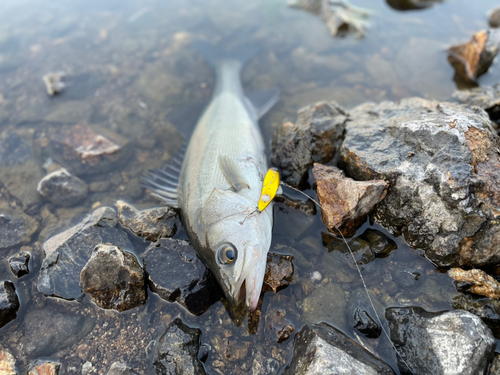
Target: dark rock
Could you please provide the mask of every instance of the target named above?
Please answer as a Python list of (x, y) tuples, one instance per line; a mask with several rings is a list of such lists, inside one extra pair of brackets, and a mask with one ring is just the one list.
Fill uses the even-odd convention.
[(366, 220), (367, 215), (372, 211), (376, 204), (383, 200), (387, 191), (388, 185), (384, 180), (355, 181), (350, 178), (346, 178), (342, 170), (332, 166), (326, 166), (315, 163), (312, 172), (316, 181), (318, 198), (322, 208), (322, 213), (323, 221), (331, 233), (338, 234), (338, 228), (346, 236), (354, 236), (357, 230)]
[[(360, 236), (352, 239), (348, 241), (349, 247), (351, 250), (358, 265), (367, 264), (371, 262), (375, 259), (375, 254), (369, 243)], [(348, 264), (350, 268), (356, 270), (357, 268), (353, 262), (351, 253), (345, 244), (344, 241), (334, 237), (326, 233), (322, 233), (323, 244), (329, 252), (338, 251), (344, 253)]]
[(45, 74), (42, 78), (47, 90), (47, 93), (51, 96), (53, 96), (61, 92), (62, 92), (65, 87), (65, 83), (61, 80), (65, 77), (65, 72), (59, 71), (61, 72), (52, 72)]
[(457, 311), (434, 313), (429, 313), (419, 307), (407, 307), (403, 308), (387, 308), (386, 315), (391, 332), (391, 339), (401, 356), (398, 356), (398, 366), (402, 373), (425, 374), (483, 374), (493, 357), (496, 342), (490, 329), (482, 322), (480, 318), (466, 311)]
[(108, 375), (136, 375), (136, 374), (126, 363), (120, 362), (114, 362), (111, 366), (107, 374)]
[(397, 249), (397, 245), (396, 242), (389, 238), (383, 233), (375, 229), (369, 228), (358, 237), (361, 239), (365, 240), (370, 246), (376, 257), (381, 258), (387, 257), (393, 250)]
[(352, 120), (346, 126), (346, 135), (342, 147), (340, 165), (348, 175), (358, 180), (383, 179), (391, 183), (386, 197), (375, 209), (374, 215), (378, 222), (397, 235), (403, 233), (410, 246), (425, 250), (427, 257), (440, 266), (456, 266), (465, 265), (479, 267), (500, 262), (500, 229), (495, 220), (500, 211), (500, 156), (497, 151), (499, 140), (485, 112), (481, 110), (450, 103), (440, 103), (417, 98), (409, 98), (398, 103), (384, 102), (377, 105), (370, 103), (359, 106), (351, 112)]
[(286, 310), (274, 307), (266, 312), (265, 319), (265, 323), (266, 337), (271, 339), (272, 343), (273, 342), (281, 343), (289, 339), (294, 330), (294, 326), (290, 320), (286, 316)]
[(170, 239), (160, 239), (159, 241), (150, 245), (144, 255), (143, 262), (150, 289), (163, 299), (170, 302), (177, 302), (193, 314), (198, 315), (203, 313), (215, 302), (220, 299), (221, 295), (220, 289), (210, 270), (202, 262), (195, 251), (187, 241)]
[(341, 140), (348, 117), (348, 113), (336, 103), (319, 102), (317, 104), (302, 108), (298, 113), (298, 118), (296, 124), (286, 123), (274, 133), (272, 144), (272, 164), (280, 169), (281, 179), (285, 182), (295, 187), (303, 185), (307, 180), (309, 168), (316, 162), (325, 163), (332, 159)]
[(63, 168), (50, 173), (40, 180), (37, 189), (38, 193), (44, 198), (55, 204), (65, 207), (73, 206), (86, 197), (88, 190), (87, 184), (80, 179), (70, 174), (67, 170)]
[(115, 211), (109, 207), (101, 207), (96, 210), (77, 225), (47, 240), (43, 245), (45, 257), (42, 263), (38, 280), (38, 290), (45, 295), (58, 297), (66, 299), (74, 299), (81, 300), (84, 294), (79, 284), (81, 271), (91, 256), (94, 248), (100, 243), (110, 243), (125, 251), (133, 251), (133, 246), (130, 242), (126, 233), (117, 227), (118, 221)]
[(490, 26), (494, 28), (496, 28), (500, 27), (500, 7), (497, 7), (493, 9), (488, 13), (488, 21)]
[(130, 205), (123, 201), (117, 201), (116, 205), (118, 210), (118, 216), (121, 225), (129, 229), (138, 236), (142, 237), (150, 241), (156, 241), (161, 238), (172, 237), (176, 232), (177, 228), (180, 224), (177, 214), (171, 207), (160, 207), (139, 211)]
[(461, 45), (453, 46), (448, 50), (448, 60), (455, 70), (457, 75), (464, 81), (475, 81), (478, 77), (487, 72), (498, 52), (500, 47), (500, 30), (491, 29), (481, 31), (475, 34), (470, 42)]
[(61, 365), (60, 363), (50, 361), (42, 360), (36, 360), (35, 362), (30, 365), (30, 368), (28, 372), (28, 375), (55, 375), (59, 374), (59, 372)]
[(16, 245), (28, 243), (31, 239), (31, 235), (38, 229), (38, 222), (32, 217), (25, 214), (19, 210), (13, 210), (15, 215), (11, 215), (0, 208), (0, 248), (8, 248)]
[(454, 93), (453, 96), (460, 103), (472, 106), (477, 106), (485, 110), (488, 114), (491, 120), (497, 125), (500, 123), (500, 84), (494, 84), (496, 85), (485, 87), (479, 87), (467, 90), (459, 90)]
[(284, 288), (290, 284), (293, 279), (294, 269), (294, 257), (290, 255), (285, 255), (273, 253), (267, 253), (267, 261), (265, 274), (262, 291), (264, 292), (269, 291), (277, 292), (279, 290)]
[(13, 283), (9, 281), (2, 281), (0, 284), (0, 329), (8, 323), (16, 318), (19, 307), (20, 306), (17, 294)]
[(496, 353), (495, 352), (493, 360), (491, 364), (488, 372), (487, 375), (500, 375), (500, 354)]
[(496, 338), (500, 335), (500, 301), (483, 298), (480, 298), (469, 295), (460, 294), (453, 298), (453, 307), (458, 310), (465, 310), (481, 318), (484, 323), (486, 323), (493, 332)]
[(5, 371), (1, 373), (3, 374), (1, 375), (17, 375), (16, 369), (15, 367), (16, 361), (12, 354), (8, 351), (2, 347), (0, 345), (0, 370)]
[(56, 310), (53, 308), (48, 308), (31, 310), (26, 316), (24, 321), (25, 351), (26, 355), (31, 358), (41, 356), (48, 356), (62, 349), (68, 348), (83, 338), (92, 330), (94, 323), (94, 319), (78, 314), (70, 314)]
[(21, 165), (27, 161), (32, 158), (31, 147), (20, 138), (17, 134), (13, 133), (9, 133), (0, 138), (0, 166), (4, 166)]
[(272, 375), (277, 374), (280, 367), (280, 362), (273, 358), (265, 355), (263, 355), (260, 351), (255, 354), (249, 374), (254, 375)]
[(137, 259), (133, 254), (120, 250), (118, 247), (111, 244), (99, 244), (95, 248), (89, 260), (82, 270), (80, 276), (80, 286), (84, 292), (89, 294), (92, 301), (102, 308), (107, 309), (114, 309), (121, 312), (143, 305), (146, 301), (146, 289), (144, 272)]
[(385, 363), (338, 330), (326, 323), (307, 325), (295, 336), (294, 343), (294, 352), (292, 360), (283, 373), (283, 375), (332, 374), (394, 374), (391, 368)]
[(10, 268), (14, 275), (19, 278), (25, 275), (29, 274), (29, 263), (31, 256), (30, 252), (25, 251), (17, 254), (9, 258), (9, 262)]
[(195, 375), (204, 375), (206, 373), (202, 364), (197, 358), (200, 345), (201, 330), (187, 327), (180, 319), (175, 319), (167, 328), (165, 332), (158, 342), (154, 363), (158, 375), (190, 374)]
[[(381, 328), (378, 323), (374, 320), (375, 314), (366, 294), (366, 291), (361, 289), (352, 292), (348, 301), (346, 309), (346, 322), (352, 327), (356, 329), (368, 338), (378, 338), (381, 333)], [(372, 296), (372, 301), (376, 300)]]
[(396, 10), (402, 11), (415, 10), (425, 9), (430, 7), (437, 3), (444, 1), (442, 0), (386, 0), (387, 4), (392, 8)]

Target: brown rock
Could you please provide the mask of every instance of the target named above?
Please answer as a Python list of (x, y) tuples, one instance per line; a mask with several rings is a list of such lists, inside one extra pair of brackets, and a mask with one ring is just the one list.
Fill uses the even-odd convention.
[(454, 68), (458, 76), (462, 79), (468, 81), (475, 81), (478, 77), (487, 72), (499, 50), (500, 40), (500, 30), (484, 30), (475, 34), (470, 42), (464, 44), (451, 47), (448, 51), (448, 59), (450, 63)]
[(281, 343), (289, 339), (294, 330), (294, 326), (286, 316), (286, 311), (283, 309), (273, 308), (267, 312), (265, 317), (266, 329), (266, 333), (271, 330), (271, 340), (276, 342)]
[(4, 348), (0, 347), (0, 375), (17, 375), (17, 372), (15, 370), (15, 364), (16, 362), (14, 358), (11, 353), (5, 350)]
[(358, 181), (345, 177), (344, 172), (336, 167), (322, 165), (315, 162), (313, 170), (313, 174), (316, 180), (318, 197), (322, 208), (322, 214), (323, 220), (329, 231), (333, 233), (337, 233), (336, 227), (340, 229), (345, 236), (353, 236), (365, 220), (367, 215), (385, 196), (389, 185), (382, 180)]
[(500, 299), (500, 283), (480, 269), (473, 269), (465, 271), (460, 268), (453, 268), (448, 271), (448, 275), (454, 279), (458, 283), (457, 287), (469, 289), (473, 293), (485, 296), (491, 299)]
[(263, 286), (263, 292), (270, 291), (276, 292), (281, 289), (289, 285), (293, 278), (294, 270), (294, 264), (293, 266), (294, 257), (290, 255), (284, 255), (272, 253), (268, 253), (267, 258), (266, 271)]
[(31, 366), (28, 372), (28, 375), (56, 375), (59, 373), (60, 367), (61, 366), (59, 363), (48, 361), (36, 360)]

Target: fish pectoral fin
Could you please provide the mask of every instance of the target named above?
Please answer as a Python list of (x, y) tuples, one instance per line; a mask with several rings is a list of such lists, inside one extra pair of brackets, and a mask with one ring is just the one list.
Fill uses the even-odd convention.
[(239, 172), (237, 163), (228, 156), (219, 156), (219, 165), (225, 177), (229, 183), (234, 189), (237, 192), (241, 190), (247, 188), (245, 189), (251, 188), (247, 182), (244, 178)]
[(274, 105), (278, 101), (279, 97), (279, 88), (273, 88), (273, 89), (258, 91), (254, 91), (246, 94), (248, 99), (256, 111), (259, 119), (260, 118), (265, 115)]

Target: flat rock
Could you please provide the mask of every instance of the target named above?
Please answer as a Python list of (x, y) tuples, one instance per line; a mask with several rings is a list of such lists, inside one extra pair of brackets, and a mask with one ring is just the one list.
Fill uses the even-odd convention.
[(307, 325), (295, 336), (294, 343), (294, 351), (292, 359), (289, 365), (284, 370), (283, 375), (304, 375), (337, 374), (355, 374), (359, 375), (368, 374), (394, 374), (390, 366), (383, 362), (340, 331), (326, 323), (318, 323), (320, 324)]
[(296, 124), (286, 123), (275, 132), (272, 142), (272, 164), (280, 169), (281, 179), (294, 187), (298, 187), (307, 182), (308, 171), (314, 162), (324, 163), (332, 159), (341, 141), (348, 115), (346, 111), (335, 102), (320, 102), (299, 110)]
[(87, 184), (77, 177), (70, 174), (66, 169), (62, 168), (62, 169), (57, 170), (50, 173), (41, 179), (37, 188), (38, 193), (45, 199), (55, 204), (65, 207), (73, 206), (82, 200), (87, 196), (88, 188)]
[(460, 291), (469, 291), (472, 293), (485, 296), (491, 299), (500, 299), (500, 283), (485, 272), (479, 269), (463, 270), (459, 268), (453, 268), (448, 271), (448, 275), (455, 280), (455, 284)]
[(121, 225), (129, 229), (138, 236), (146, 239), (150, 241), (156, 241), (161, 238), (165, 238), (172, 237), (176, 232), (177, 228), (180, 224), (177, 214), (171, 207), (159, 207), (140, 211), (125, 202), (120, 200), (116, 204), (118, 211), (118, 217)]
[(0, 345), (0, 374), (3, 375), (16, 375), (18, 374), (15, 368), (16, 361), (12, 354), (8, 351), (2, 347)]
[(274, 307), (272, 307), (266, 311), (265, 318), (265, 326), (266, 338), (273, 342), (281, 343), (289, 339), (295, 329), (293, 323), (286, 316), (286, 310)]
[(284, 288), (292, 282), (294, 273), (294, 257), (290, 255), (286, 255), (273, 253), (267, 253), (267, 261), (265, 275), (263, 285), (262, 292), (271, 291), (275, 293), (279, 290)]
[(471, 106), (477, 106), (485, 110), (488, 114), (491, 120), (497, 125), (500, 123), (500, 84), (494, 84), (496, 85), (485, 87), (478, 87), (466, 90), (458, 90), (452, 95), (459, 103)]
[(0, 166), (4, 166), (21, 165), (28, 161), (28, 160), (32, 158), (31, 147), (25, 142), (15, 133), (8, 133), (0, 137)]
[(500, 144), (497, 136), (486, 113), (478, 108), (471, 108), (451, 103), (441, 103), (418, 98), (410, 98), (398, 102), (366, 103), (351, 111), (352, 120), (347, 124), (339, 165), (347, 175), (357, 180), (385, 179), (390, 185), (386, 198), (375, 207), (374, 218), (396, 235), (404, 234), (407, 242), (413, 247), (425, 250), (427, 257), (440, 266), (463, 266), (479, 267), (498, 264), (500, 260), (500, 227), (495, 224), (500, 212), (500, 156), (496, 150)]
[(126, 363), (120, 362), (114, 362), (109, 369), (109, 370), (106, 375), (136, 375), (136, 374)]
[(384, 180), (356, 181), (345, 176), (343, 171), (333, 166), (325, 166), (315, 162), (312, 172), (316, 180), (318, 197), (322, 208), (322, 213), (323, 221), (330, 232), (337, 234), (339, 228), (345, 236), (353, 236), (357, 230), (366, 220), (367, 216), (380, 201), (386, 196), (388, 185)]
[(189, 327), (183, 323), (181, 319), (176, 319), (170, 323), (165, 332), (159, 340), (157, 346), (154, 364), (158, 375), (182, 374), (205, 375), (206, 373), (202, 364), (198, 359), (198, 353), (200, 345), (201, 330)]
[(44, 257), (38, 279), (38, 290), (45, 295), (58, 297), (71, 300), (81, 300), (84, 294), (79, 284), (81, 271), (90, 258), (95, 247), (102, 243), (110, 243), (125, 251), (133, 252), (133, 246), (129, 240), (127, 234), (117, 226), (118, 222), (115, 211), (109, 207), (100, 207), (75, 226), (47, 240), (43, 245)]
[(493, 358), (496, 342), (490, 329), (482, 322), (480, 318), (466, 311), (457, 311), (434, 313), (429, 313), (419, 307), (407, 307), (403, 308), (388, 308), (385, 313), (389, 324), (391, 339), (404, 361), (398, 356), (398, 366), (403, 373), (426, 374), (452, 374), (471, 375), (484, 373), (488, 365)]
[(487, 72), (498, 52), (500, 47), (500, 30), (492, 29), (481, 31), (475, 34), (470, 42), (452, 47), (448, 50), (448, 60), (455, 70), (457, 75), (462, 79), (466, 81), (475, 81), (478, 77)]
[(37, 360), (30, 365), (30, 369), (28, 371), (28, 375), (58, 375), (61, 365), (60, 363), (46, 360)]
[(20, 306), (17, 294), (13, 283), (9, 281), (2, 281), (0, 284), (0, 328), (4, 326), (11, 321), (16, 318), (19, 307)]
[(19, 278), (25, 275), (29, 274), (29, 263), (31, 256), (30, 252), (25, 251), (14, 255), (9, 258), (9, 265), (12, 272), (17, 278)]
[(495, 8), (491, 10), (488, 14), (488, 20), (489, 24), (491, 27), (496, 28), (500, 27), (500, 7), (495, 7)]
[(107, 309), (114, 309), (121, 312), (143, 305), (146, 301), (146, 289), (144, 272), (137, 259), (132, 253), (122, 251), (120, 248), (111, 244), (99, 244), (94, 249), (92, 255), (82, 270), (80, 276), (80, 286), (84, 292), (89, 294), (92, 301), (102, 308)]
[(159, 241), (150, 245), (146, 250), (143, 260), (144, 268), (147, 275), (148, 283), (151, 290), (156, 293), (163, 299), (170, 302), (177, 302), (193, 314), (198, 315), (204, 312), (221, 297), (221, 291), (210, 270), (206, 267), (188, 241), (169, 239), (160, 239)]

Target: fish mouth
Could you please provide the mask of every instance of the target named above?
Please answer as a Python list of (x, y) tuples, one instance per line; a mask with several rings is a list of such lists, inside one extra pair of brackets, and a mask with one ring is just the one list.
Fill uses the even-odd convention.
[(246, 266), (247, 272), (241, 276), (235, 290), (235, 294), (232, 296), (237, 305), (245, 300), (247, 310), (250, 312), (254, 312), (256, 310), (259, 300), (262, 288), (266, 265), (267, 257), (263, 257), (265, 261), (262, 263), (260, 255), (254, 255), (251, 260)]

